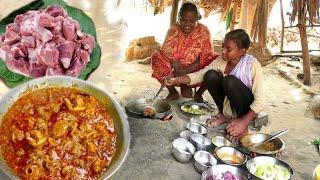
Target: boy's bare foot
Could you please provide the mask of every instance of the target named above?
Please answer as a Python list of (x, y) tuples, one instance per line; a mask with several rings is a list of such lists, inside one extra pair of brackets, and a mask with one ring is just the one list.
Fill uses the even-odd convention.
[(248, 127), (247, 127), (244, 132), (239, 135), (240, 138), (244, 137), (245, 135), (249, 134), (249, 132)]
[(202, 96), (205, 91), (206, 91), (206, 87), (204, 83), (201, 83), (199, 88), (196, 92), (194, 96), (194, 100), (200, 103), (203, 103), (204, 101)]
[(228, 139), (233, 143), (231, 144), (238, 145), (239, 145), (242, 137), (243, 137), (249, 133), (248, 128), (246, 128), (246, 130), (238, 136), (236, 137), (228, 135), (227, 134), (227, 139)]
[(210, 127), (217, 127), (222, 124), (230, 121), (229, 120), (229, 119), (225, 117), (222, 113), (220, 113), (218, 114), (211, 119), (208, 119), (206, 122), (207, 126)]
[(194, 96), (194, 100), (197, 102), (202, 103), (203, 101), (202, 93), (198, 91), (197, 91)]
[(181, 93), (182, 97), (191, 98), (193, 97), (193, 92), (191, 87), (186, 86), (182, 86), (180, 87), (181, 89)]
[(166, 98), (166, 100), (169, 100), (170, 101), (179, 99), (179, 95), (178, 91), (174, 88), (169, 90), (169, 94)]

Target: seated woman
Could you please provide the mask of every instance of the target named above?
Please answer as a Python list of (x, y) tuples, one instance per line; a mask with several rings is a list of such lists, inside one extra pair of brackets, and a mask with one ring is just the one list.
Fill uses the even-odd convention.
[(262, 69), (260, 63), (253, 56), (246, 54), (247, 51), (250, 45), (250, 39), (247, 33), (241, 29), (237, 29), (226, 34), (223, 45), (222, 57), (214, 61), (205, 68), (197, 72), (182, 76), (168, 79), (166, 79), (165, 84), (169, 86), (179, 84), (194, 84), (202, 81), (206, 86), (210, 94), (218, 107), (219, 113), (214, 118), (207, 121), (208, 126), (215, 127), (223, 123), (228, 123), (226, 129), (230, 136), (233, 137), (240, 138), (248, 132), (248, 125), (253, 119), (264, 107), (263, 80)]
[[(160, 50), (153, 53), (152, 58), (152, 77), (156, 78), (161, 83), (163, 83), (163, 78), (168, 75), (169, 75), (172, 68), (175, 69), (173, 73), (175, 76), (182, 75), (200, 70), (212, 62), (218, 55), (213, 54), (213, 47), (211, 41), (210, 33), (207, 27), (197, 22), (201, 17), (196, 6), (191, 3), (184, 3), (179, 10), (179, 23), (173, 25), (168, 31), (164, 42)], [(169, 93), (167, 99), (172, 100), (178, 99), (179, 95), (174, 86), (167, 86)], [(192, 98), (192, 89), (186, 85), (181, 85), (181, 95), (184, 97)], [(197, 92), (195, 96), (201, 98), (202, 93), (206, 90), (203, 85)]]

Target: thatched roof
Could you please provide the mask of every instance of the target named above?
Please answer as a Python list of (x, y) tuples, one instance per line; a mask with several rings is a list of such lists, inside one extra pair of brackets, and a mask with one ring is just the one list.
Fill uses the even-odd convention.
[[(203, 9), (205, 13), (204, 16), (207, 17), (208, 17), (211, 12), (215, 12), (225, 14), (230, 8), (235, 1), (237, 1), (237, 5), (238, 3), (239, 5), (237, 8), (240, 14), (241, 6), (241, 1), (243, 0), (199, 0), (201, 1), (197, 1), (196, 3), (200, 9)], [(160, 14), (163, 12), (164, 8), (172, 5), (173, 0), (148, 0), (148, 1), (154, 8), (154, 14)], [(182, 0), (182, 2), (186, 2), (189, 0)]]
[[(290, 19), (291, 23), (294, 22), (297, 16), (302, 18), (304, 19), (302, 19), (301, 18), (299, 23), (306, 24), (308, 20), (309, 24), (310, 25), (311, 25), (315, 24), (316, 20), (319, 20), (320, 10), (319, 12), (320, 5), (320, 1), (316, 0), (291, 0), (291, 4), (293, 8), (292, 11)], [(303, 21), (302, 23), (301, 20)], [(301, 17), (300, 15), (301, 13)], [(319, 24), (319, 21), (318, 22)]]

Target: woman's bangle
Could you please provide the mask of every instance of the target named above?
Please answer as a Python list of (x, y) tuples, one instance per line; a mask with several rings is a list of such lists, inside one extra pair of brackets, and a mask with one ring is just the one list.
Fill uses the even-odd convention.
[(178, 83), (179, 86), (181, 82), (180, 81), (180, 77), (177, 77)]

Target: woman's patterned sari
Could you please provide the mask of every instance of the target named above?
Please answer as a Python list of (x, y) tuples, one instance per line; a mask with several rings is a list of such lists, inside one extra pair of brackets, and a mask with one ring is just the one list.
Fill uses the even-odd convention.
[(211, 42), (210, 33), (207, 27), (199, 23), (198, 23), (192, 32), (186, 37), (177, 24), (173, 25), (168, 31), (164, 42), (160, 50), (153, 53), (152, 57), (152, 71), (153, 69), (152, 77), (156, 78), (160, 82), (162, 82), (163, 77), (169, 74), (171, 68), (170, 61), (180, 61), (182, 67), (186, 67), (194, 62), (198, 58), (200, 58), (200, 64), (196, 71), (200, 70), (209, 64), (219, 56), (213, 53), (213, 47)]

